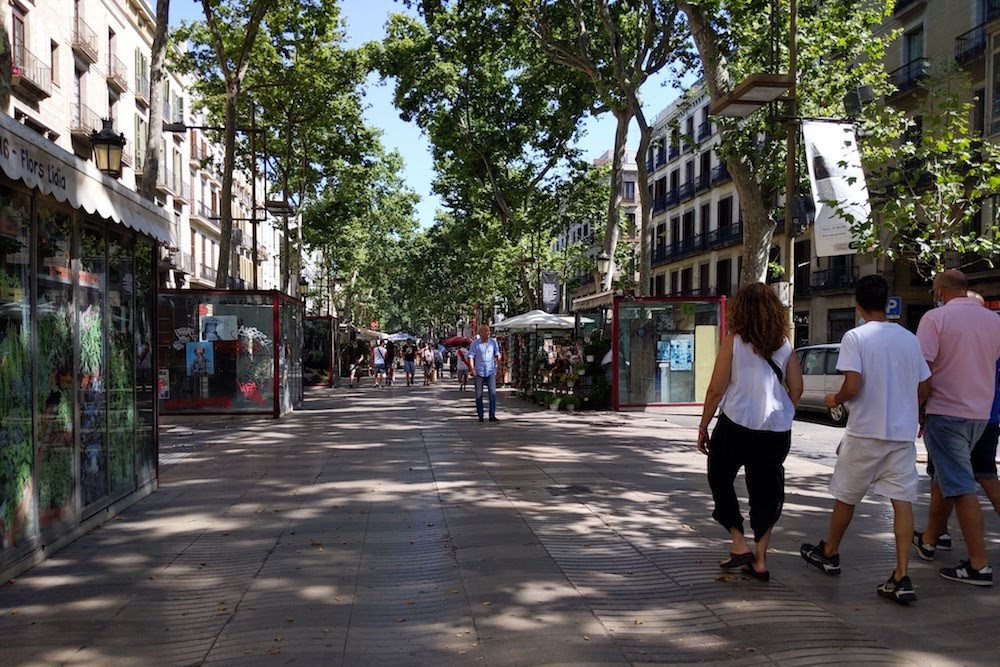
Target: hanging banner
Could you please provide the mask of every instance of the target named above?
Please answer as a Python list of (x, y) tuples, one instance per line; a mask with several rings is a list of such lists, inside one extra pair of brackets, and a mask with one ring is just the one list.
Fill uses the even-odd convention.
[(540, 275), (542, 308), (546, 313), (555, 313), (559, 311), (560, 301), (560, 294), (558, 278), (558, 273), (543, 271)]
[(804, 120), (802, 127), (812, 194), (816, 207), (814, 230), (815, 253), (817, 257), (856, 254), (860, 245), (851, 232), (852, 218), (855, 223), (865, 223), (870, 215), (869, 196), (856, 139), (854, 124)]

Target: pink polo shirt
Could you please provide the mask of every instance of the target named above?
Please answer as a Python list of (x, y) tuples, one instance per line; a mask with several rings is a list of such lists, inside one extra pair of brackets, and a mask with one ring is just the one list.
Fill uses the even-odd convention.
[(996, 363), (1000, 356), (1000, 316), (984, 307), (974, 298), (960, 297), (928, 312), (921, 318), (917, 333), (923, 355), (932, 368), (931, 391), (926, 406), (926, 413), (931, 414), (985, 421), (989, 419), (996, 387)]

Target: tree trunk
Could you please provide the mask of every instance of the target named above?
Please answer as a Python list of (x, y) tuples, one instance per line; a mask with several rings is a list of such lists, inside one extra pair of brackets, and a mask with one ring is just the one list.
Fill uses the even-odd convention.
[(227, 289), (230, 264), (231, 245), (233, 224), (232, 211), (233, 173), (235, 167), (235, 150), (237, 123), (237, 102), (240, 86), (236, 85), (227, 92), (225, 102), (224, 160), (220, 209), (220, 246), (215, 289)]
[[(726, 163), (739, 199), (744, 221), (743, 226), (744, 258), (740, 279), (743, 284), (765, 281), (771, 240), (775, 225), (769, 216), (763, 188), (748, 168), (740, 160), (726, 159)], [(724, 86), (728, 85), (730, 79), (724, 56), (719, 46), (719, 37), (707, 17), (702, 5), (682, 1), (677, 4), (687, 17), (692, 37), (696, 45), (703, 67), (705, 83), (713, 105), (726, 93)], [(723, 144), (726, 132), (738, 132), (739, 128), (723, 130)]]
[(146, 129), (146, 145), (142, 163), (143, 173), (139, 188), (139, 196), (154, 202), (159, 169), (160, 149), (163, 133), (162, 122), (157, 121), (162, 115), (164, 93), (162, 87), (164, 62), (167, 42), (168, 22), (170, 0), (156, 0), (156, 23), (150, 63), (150, 119)]
[(598, 274), (599, 286), (599, 291), (606, 291), (612, 288), (616, 266), (615, 255), (621, 232), (620, 215), (622, 196), (623, 168), (627, 147), (627, 139), (628, 129), (632, 116), (630, 111), (622, 109), (613, 111), (616, 121), (615, 142), (613, 152), (611, 179), (611, 192), (609, 202), (605, 235), (603, 242), (603, 250), (609, 256), (608, 272), (602, 276)]
[(638, 230), (640, 244), (639, 273), (637, 294), (641, 296), (649, 296), (649, 279), (651, 271), (652, 242), (651, 241), (652, 225), (651, 221), (653, 204), (648, 185), (648, 170), (645, 158), (651, 142), (652, 131), (646, 120), (641, 108), (636, 98), (635, 116), (640, 130), (640, 138), (636, 156), (637, 170), (637, 186), (640, 202), (641, 211), (638, 223)]

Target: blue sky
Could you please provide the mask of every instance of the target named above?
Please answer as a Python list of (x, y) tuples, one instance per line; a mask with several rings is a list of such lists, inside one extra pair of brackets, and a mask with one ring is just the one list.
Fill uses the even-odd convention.
[[(383, 144), (390, 149), (398, 149), (405, 158), (405, 181), (422, 197), (417, 211), (422, 226), (429, 226), (440, 203), (430, 190), (434, 176), (432, 157), (427, 139), (415, 125), (402, 121), (393, 105), (391, 83), (381, 84), (375, 76), (369, 78), (366, 94), (366, 120), (383, 131)], [(384, 35), (384, 25), (390, 13), (405, 11), (403, 4), (394, 0), (341, 0), (342, 13), (347, 23), (348, 46), (356, 46), (369, 41), (380, 40)], [(597, 118), (589, 118), (584, 125), (585, 134), (578, 144), (587, 159), (596, 158), (613, 146), (615, 125), (613, 117), (608, 113)], [(649, 80), (642, 92), (649, 121), (677, 96), (677, 91), (661, 85), (665, 77)], [(172, 25), (184, 20), (201, 18), (201, 3), (196, 0), (172, 0), (170, 21)], [(629, 144), (634, 147), (638, 142), (637, 131), (633, 123)]]

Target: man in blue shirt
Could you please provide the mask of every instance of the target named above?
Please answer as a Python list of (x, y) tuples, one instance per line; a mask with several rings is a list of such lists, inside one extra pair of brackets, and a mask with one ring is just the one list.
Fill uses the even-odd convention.
[(475, 338), (469, 347), (468, 364), (475, 381), (476, 399), (476, 407), (479, 421), (483, 423), (484, 417), (483, 391), (484, 381), (487, 385), (489, 392), (489, 419), (492, 423), (498, 421), (495, 415), (496, 407), (496, 381), (497, 365), (501, 355), (499, 345), (496, 339), (490, 337), (490, 325), (483, 323), (479, 328), (479, 336)]

